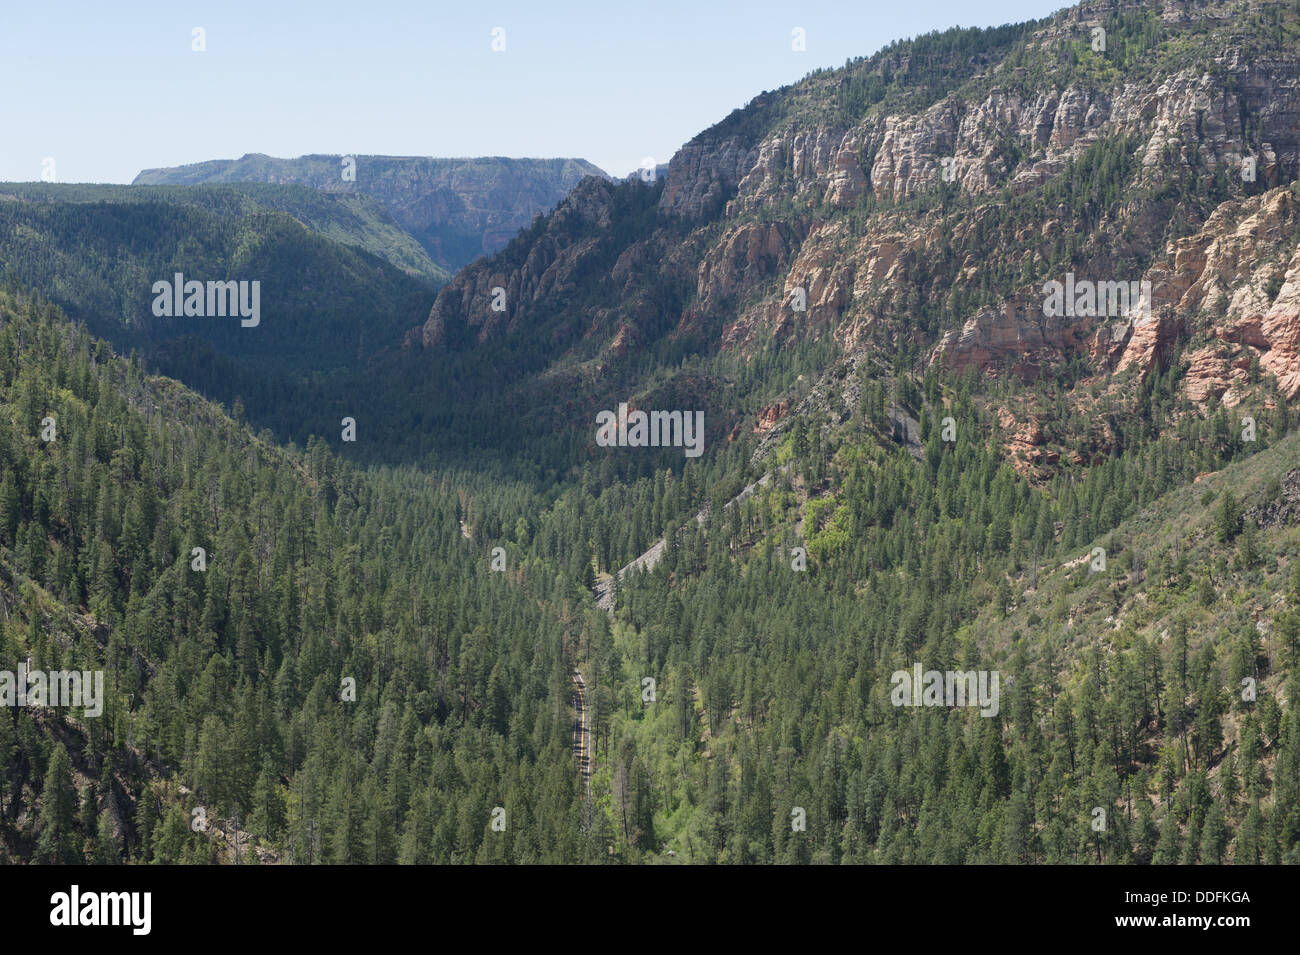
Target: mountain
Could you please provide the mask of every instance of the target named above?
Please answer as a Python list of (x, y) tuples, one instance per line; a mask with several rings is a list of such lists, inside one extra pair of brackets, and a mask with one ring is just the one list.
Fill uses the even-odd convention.
[[(561, 700), (569, 680), (560, 625), (529, 588), (500, 586), (458, 531), (459, 501), (451, 485), (416, 474), (360, 474), (315, 438), (305, 450), (278, 448), (174, 380), (149, 375), (50, 307), (11, 287), (0, 290), (0, 667), (7, 697), (0, 723), (0, 860), (47, 863), (365, 862), (568, 861), (597, 849), (579, 835), (577, 782), (571, 770), (569, 719)], [(93, 706), (42, 706), (13, 696), (15, 673), (98, 672), (102, 684)], [(495, 805), (508, 809), (512, 835), (501, 841), (486, 826)], [(508, 638), (485, 622), (496, 613), (515, 622)]]
[[(653, 186), (585, 181), (552, 213), (497, 254), (468, 267), (441, 291), (424, 325), (407, 339), (434, 357), (511, 348), (512, 340), (529, 340), (528, 375), (514, 377), (502, 402), (573, 421), (553, 404), (538, 409), (535, 381), (563, 382), (564, 408), (602, 409), (621, 396), (647, 400), (709, 371), (715, 383), (704, 400), (718, 436), (751, 431), (786, 397), (760, 379), (752, 389), (723, 384), (722, 367), (829, 338), (837, 348), (919, 375), (930, 367), (999, 381), (1008, 367), (1023, 384), (1048, 381), (1061, 390), (1054, 411), (1013, 399), (1004, 410), (1004, 448), (1049, 477), (1065, 445), (1086, 458), (1103, 458), (1123, 445), (1113, 427), (1083, 422), (1101, 392), (1129, 412), (1138, 380), (1165, 373), (1202, 415), (1219, 403), (1262, 408), (1300, 392), (1294, 369), (1300, 337), (1294, 188), (1300, 149), (1295, 11), (1286, 3), (1084, 3), (1038, 23), (924, 36), (760, 97), (684, 145)], [(1104, 290), (1095, 315), (1048, 315), (1046, 285)], [(674, 368), (686, 354), (704, 356), (705, 368)], [(1147, 310), (1137, 307), (1144, 283), (1151, 283)]]
[(585, 176), (609, 177), (597, 167), (581, 159), (518, 159), (495, 157), (456, 159), (357, 155), (351, 157), (311, 155), (289, 160), (250, 153), (236, 160), (217, 160), (178, 167), (143, 170), (133, 182), (137, 185), (192, 185), (218, 183), (255, 182), (304, 185), (333, 194), (370, 196), (377, 199), (440, 267), (452, 273), (480, 256), (497, 251), (537, 214), (552, 208)]
[[(272, 417), (271, 408), (300, 405), (305, 382), (364, 367), (371, 356), (391, 343), (427, 308), (435, 293), (430, 283), (442, 274), (375, 203), (362, 197), (335, 197), (297, 186), (160, 187), (0, 184), (0, 260), (18, 285), (31, 286), (123, 351), (138, 350), (147, 362), (230, 404), (237, 398)], [(159, 315), (155, 282), (174, 283), (178, 272), (187, 281), (257, 283), (260, 316), (254, 319), (185, 315), (172, 308)], [(410, 275), (388, 260), (413, 262)]]
[[(0, 722), (0, 843), (14, 860), (424, 862), (802, 864), (1272, 864), (1300, 862), (1300, 484), (1297, 394), (1300, 8), (1293, 1), (1089, 2), (1033, 23), (928, 34), (760, 96), (689, 141), (653, 181), (587, 177), (503, 246), (405, 308), (413, 278), (273, 212), (225, 218), (168, 203), (113, 226), (113, 203), (19, 209), (0, 231), (12, 256), (33, 233), (59, 256), (28, 252), (0, 295), (0, 656), (105, 670), (110, 717), (19, 708)], [(179, 384), (90, 335), (120, 324), (110, 295), (71, 318), (45, 302), (85, 295), (79, 275), (111, 276), (109, 253), (236, 276), (248, 242), (265, 251), (263, 274), (302, 285), (302, 311), (275, 355), (220, 355), (242, 378), (190, 361)], [(386, 306), (312, 330), (317, 262), (371, 264), (351, 288), (392, 296)]]
[(42, 203), (135, 203), (148, 202), (187, 205), (215, 214), (244, 217), (254, 212), (282, 212), (296, 220), (311, 231), (336, 242), (365, 250), (436, 289), (447, 281), (451, 273), (432, 262), (419, 244), (397, 224), (379, 202), (363, 195), (326, 193), (300, 186), (279, 186), (253, 183), (194, 188), (17, 183), (0, 185), (0, 199)]
[[(588, 181), (500, 252), (466, 267), (443, 290), (391, 376), (432, 430), (407, 422), (387, 433), (390, 454), (410, 434), (433, 434), (437, 456), (483, 448), (504, 472), (561, 486), (552, 521), (498, 522), (481, 538), (554, 552), (611, 612), (612, 634), (596, 631), (578, 648), (589, 700), (606, 709), (596, 728), (594, 793), (612, 795), (624, 824), (616, 848), (644, 860), (665, 844), (690, 861), (1069, 862), (1281, 861), (1297, 849), (1295, 659), (1300, 551), (1287, 502), (1295, 496), (1296, 347), (1299, 340), (1300, 11), (1291, 3), (1102, 3), (1085, 3), (1037, 23), (927, 35), (757, 98), (684, 146), (654, 183)], [(891, 675), (916, 668), (1002, 675), (1004, 708), (990, 718), (892, 706)], [(705, 454), (696, 462), (677, 449), (605, 447), (596, 439), (599, 414), (621, 405), (704, 413)], [(811, 839), (791, 833), (795, 809), (818, 821)], [(635, 705), (647, 678), (659, 696)]]

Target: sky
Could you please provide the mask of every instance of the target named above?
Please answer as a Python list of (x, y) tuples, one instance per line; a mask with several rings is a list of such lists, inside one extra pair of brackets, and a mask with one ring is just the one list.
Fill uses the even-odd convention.
[[(389, 0), (320, 0), (316, 2), (143, 0), (41, 3), (0, 0), (0, 181), (37, 181), (48, 168), (59, 182), (130, 182), (141, 169), (261, 153), (286, 158), (312, 153), (586, 158), (613, 175), (625, 175), (651, 159), (664, 164), (683, 143), (759, 93), (796, 81), (817, 67), (836, 67), (898, 39), (952, 26), (990, 26), (1042, 17), (1068, 4), (1060, 0), (928, 0), (924, 2), (724, 0), (460, 2)], [(803, 29), (805, 50), (794, 50), (795, 28)]]

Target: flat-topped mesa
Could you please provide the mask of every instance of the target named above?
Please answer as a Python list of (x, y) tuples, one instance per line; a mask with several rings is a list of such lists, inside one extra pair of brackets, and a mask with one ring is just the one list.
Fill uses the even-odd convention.
[(481, 256), (499, 251), (539, 213), (553, 209), (584, 177), (610, 178), (602, 170), (585, 160), (573, 158), (515, 158), (497, 157), (451, 158), (365, 155), (310, 155), (289, 159), (248, 153), (237, 160), (217, 160), (177, 167), (143, 170), (134, 181), (137, 185), (160, 184), (265, 183), (305, 185), (329, 193), (369, 195), (380, 202), (401, 228), (410, 234), (439, 266), (453, 272)]

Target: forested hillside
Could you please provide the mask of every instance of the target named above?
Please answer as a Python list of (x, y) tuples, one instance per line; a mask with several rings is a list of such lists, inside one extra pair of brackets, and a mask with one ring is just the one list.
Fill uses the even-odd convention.
[[(427, 320), (407, 338), (425, 357), (401, 372), (405, 394), (427, 379), (417, 413), (439, 415), (463, 446), (476, 438), (455, 421), (440, 383), (456, 378), (456, 395), (493, 408), (494, 428), (511, 428), (510, 441), (553, 441), (544, 458), (569, 465), (578, 449), (562, 445), (599, 411), (625, 399), (644, 407), (703, 407), (713, 443), (742, 440), (784, 399), (795, 377), (825, 368), (827, 352), (874, 355), (884, 370), (920, 376), (929, 368), (1055, 385), (1050, 404), (1004, 400), (1003, 452), (1028, 456), (1043, 475), (1122, 450), (1126, 437), (1091, 414), (1099, 387), (1120, 417), (1135, 413), (1136, 382), (1174, 367), (1176, 384), (1204, 416), (1215, 402), (1250, 403), (1271, 374), (1288, 401), (1300, 395), (1296, 260), (1300, 226), (1292, 185), (1300, 168), (1300, 108), (1292, 91), (1300, 66), (1300, 9), (1294, 4), (1106, 2), (1081, 3), (1041, 22), (986, 30), (952, 30), (908, 41), (761, 96), (686, 143), (654, 187), (587, 182), (499, 254), (472, 264), (441, 290)], [(1147, 283), (1151, 323), (1119, 306), (1055, 321), (1044, 313), (1044, 286), (1068, 275), (1087, 283)], [(419, 426), (400, 429), (410, 443), (427, 440)]]
[[(227, 404), (246, 406), (259, 424), (277, 424), (280, 439), (305, 437), (299, 413), (319, 393), (339, 394), (338, 377), (363, 368), (374, 355), (391, 347), (431, 303), (438, 270), (424, 258), (423, 275), (408, 275), (375, 254), (389, 248), (395, 261), (417, 261), (424, 253), (383, 212), (361, 196), (334, 197), (293, 186), (145, 187), (8, 184), (0, 192), (0, 269), (19, 285), (35, 288), (124, 354), (138, 350), (147, 367), (164, 372)], [(173, 283), (179, 273), (185, 282), (258, 282), (259, 315), (247, 326), (239, 315), (156, 314), (155, 282)]]
[[(190, 222), (207, 226), (216, 218), (246, 219), (256, 212), (282, 212), (316, 233), (339, 243), (363, 249), (436, 289), (450, 278), (448, 271), (432, 262), (417, 242), (398, 225), (380, 203), (366, 195), (327, 193), (299, 186), (253, 183), (181, 188), (166, 186), (134, 187), (97, 184), (91, 185), (33, 183), (0, 183), (0, 199), (59, 207), (68, 203), (86, 203), (92, 208), (76, 210), (45, 208), (48, 222), (61, 212), (65, 218), (65, 228), (90, 228), (100, 224), (90, 218), (96, 205), (137, 203), (191, 207), (214, 218), (201, 215)], [(128, 304), (98, 301), (94, 304), (128, 320), (134, 315)], [(58, 269), (44, 263), (50, 274), (64, 274), (68, 263), (60, 261)], [(22, 261), (24, 268), (35, 269), (39, 263)], [(23, 279), (35, 279), (39, 272), (24, 273)], [(136, 221), (136, 227), (144, 230), (147, 221)], [(70, 298), (69, 305), (86, 304)], [(25, 231), (15, 228), (16, 237)]]
[[(570, 751), (565, 626), (514, 573), (494, 575), (457, 530), (458, 500), (450, 482), (408, 472), (359, 474), (332, 454), (328, 436), (301, 450), (271, 447), (209, 403), (113, 354), (48, 306), (8, 288), (0, 300), (0, 573), (4, 580), (0, 655), (10, 669), (22, 659), (37, 669), (104, 668), (108, 701), (100, 718), (54, 709), (12, 707), (0, 721), (0, 838), (6, 858), (40, 861), (233, 861), (237, 819), (242, 860), (317, 862), (573, 861), (585, 852)], [(498, 805), (511, 825), (495, 842), (485, 826)], [(206, 570), (195, 570), (195, 547), (204, 549)], [(346, 680), (355, 681), (355, 702), (344, 702)], [(198, 806), (211, 824), (193, 831)], [(55, 422), (54, 438), (43, 440), (45, 418)]]
[[(1300, 530), (1293, 501), (1300, 492), (1299, 437), (1245, 446), (1225, 415), (1172, 427), (1081, 477), (1035, 487), (995, 454), (996, 428), (973, 412), (970, 400), (948, 394), (960, 438), (946, 443), (925, 415), (923, 460), (894, 442), (867, 390), (865, 400), (829, 436), (790, 435), (790, 469), (743, 503), (713, 510), (701, 529), (688, 521), (653, 571), (621, 583), (610, 642), (588, 646), (590, 694), (599, 711), (597, 782), (633, 858), (665, 841), (691, 862), (1296, 862), (1300, 832), (1300, 614)], [(928, 670), (996, 670), (1002, 677), (1001, 707), (992, 718), (959, 709), (900, 709), (890, 703), (890, 674), (916, 662)], [(646, 676), (660, 688), (656, 702), (644, 705), (638, 690)], [(807, 833), (792, 832), (790, 812), (805, 809)]]
[[(104, 668), (105, 713), (16, 707), (0, 717), (0, 844), (7, 859), (36, 861), (1267, 864), (1300, 862), (1300, 108), (1300, 5), (1293, 1), (1099, 2), (1029, 24), (926, 35), (758, 97), (685, 145), (656, 183), (585, 178), (560, 204), (438, 290), (265, 208), (172, 203), (0, 202), (0, 265), (12, 265), (0, 311), (0, 666)], [(174, 270), (250, 279), (249, 262), (293, 307), (197, 344), (124, 321), (149, 280)], [(703, 451), (600, 440), (599, 415), (628, 410), (702, 415)], [(973, 698), (922, 697), (927, 673), (970, 673)], [(589, 793), (578, 774), (583, 722), (591, 730)], [(1069, 314), (1047, 307), (1052, 282), (1071, 287)]]
[[(1223, 418), (1184, 427), (1092, 472), (1081, 486), (1034, 487), (990, 452), (989, 431), (959, 395), (953, 405), (975, 439), (946, 445), (930, 429), (921, 463), (883, 431), (869, 392), (830, 442), (792, 433), (793, 466), (763, 491), (730, 508), (717, 498), (702, 526), (688, 522), (654, 572), (620, 586), (612, 627), (582, 589), (588, 559), (671, 521), (686, 499), (704, 496), (696, 471), (598, 491), (594, 474), (553, 502), (468, 476), (356, 470), (333, 455), (326, 435), (301, 452), (268, 446), (205, 401), (114, 356), (51, 309), (8, 289), (3, 298), (0, 562), (5, 583), (4, 657), (40, 667), (104, 667), (110, 692), (101, 719), (16, 707), (4, 721), (4, 837), (10, 854), (44, 860), (233, 860), (236, 818), (242, 861), (576, 861), (613, 844), (617, 860), (645, 859), (669, 845), (688, 861), (1292, 861), (1299, 832), (1295, 695), (1300, 569), (1295, 435), (1269, 449), (1244, 447)], [(887, 674), (917, 659), (927, 667), (998, 668), (1007, 686), (998, 715), (890, 707)], [(583, 811), (569, 749), (568, 662), (587, 668), (597, 733), (593, 807)], [(1090, 827), (1093, 807), (1109, 807), (1113, 824), (1102, 834)], [(1107, 549), (1107, 570), (1092, 573), (1086, 559), (1095, 543)], [(491, 572), (488, 545), (507, 547), (507, 571)], [(503, 839), (488, 824), (497, 805), (511, 822)], [(795, 571), (789, 549), (806, 543), (809, 569)], [(795, 806), (808, 813), (806, 833), (788, 827)], [(189, 828), (197, 806), (212, 820), (207, 832)], [(657, 680), (656, 701), (641, 702), (644, 677)], [(1257, 699), (1241, 699), (1242, 678), (1258, 680)], [(1229, 468), (1189, 487), (1193, 471)], [(192, 547), (205, 548), (206, 569), (194, 570)]]
[(459, 158), (309, 155), (289, 160), (251, 153), (236, 160), (215, 160), (179, 167), (142, 170), (133, 185), (208, 185), (220, 183), (300, 184), (332, 195), (375, 198), (440, 267), (451, 273), (483, 255), (496, 252), (539, 213), (551, 210), (585, 176), (607, 177), (602, 170), (581, 158), (523, 159), (500, 157)]

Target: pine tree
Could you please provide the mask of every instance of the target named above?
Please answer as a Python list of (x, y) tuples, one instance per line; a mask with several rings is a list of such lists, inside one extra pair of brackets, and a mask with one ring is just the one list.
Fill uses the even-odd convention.
[(150, 789), (144, 788), (136, 802), (135, 828), (139, 846), (137, 855), (138, 861), (147, 863), (153, 860), (154, 835), (159, 819), (156, 798)]
[(1263, 832), (1263, 820), (1257, 800), (1253, 799), (1239, 829), (1234, 852), (1234, 864), (1259, 864), (1262, 860), (1261, 843)]
[(1179, 825), (1174, 813), (1167, 809), (1161, 824), (1159, 841), (1152, 859), (1154, 865), (1169, 865), (1176, 864), (1179, 858), (1180, 840)]
[(1219, 542), (1227, 542), (1232, 540), (1238, 535), (1241, 520), (1240, 509), (1238, 502), (1230, 489), (1224, 489), (1215, 516), (1215, 531)]
[(73, 784), (70, 759), (66, 748), (60, 741), (54, 749), (45, 778), (41, 796), (38, 824), (39, 837), (36, 852), (36, 860), (48, 864), (72, 864), (82, 861), (76, 829), (77, 791)]
[(254, 788), (249, 826), (252, 831), (269, 840), (282, 831), (285, 824), (285, 811), (282, 797), (279, 792), (278, 781), (269, 757), (265, 757)]
[(1224, 852), (1228, 844), (1229, 834), (1218, 803), (1213, 803), (1208, 811), (1201, 839), (1200, 858), (1201, 862), (1208, 865), (1221, 864), (1224, 860)]

